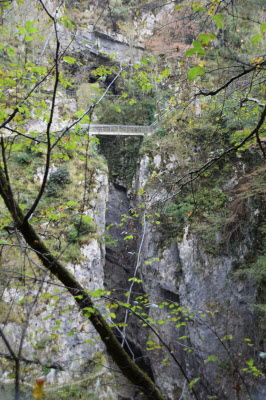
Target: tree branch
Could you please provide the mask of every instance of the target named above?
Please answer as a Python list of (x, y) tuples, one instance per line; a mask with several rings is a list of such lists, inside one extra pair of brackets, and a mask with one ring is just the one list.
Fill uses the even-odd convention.
[(243, 68), (243, 72), (239, 73), (241, 74), (236, 75), (227, 81), (226, 83), (214, 90), (208, 90), (200, 89), (198, 93), (195, 94), (195, 97), (202, 95), (205, 96), (213, 96), (217, 94), (221, 91), (227, 88), (229, 85), (243, 76), (244, 76), (250, 73), (251, 72), (263, 67), (266, 65), (266, 61), (262, 61), (264, 62), (259, 63), (248, 69), (245, 69), (244, 65)]

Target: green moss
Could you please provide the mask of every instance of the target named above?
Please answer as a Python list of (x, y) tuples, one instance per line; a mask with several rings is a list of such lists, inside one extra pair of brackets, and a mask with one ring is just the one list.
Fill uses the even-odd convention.
[[(262, 255), (257, 258), (255, 262), (249, 264), (235, 272), (235, 277), (238, 278), (248, 278), (252, 279), (258, 283), (258, 284), (263, 286), (263, 288), (265, 287), (266, 279), (266, 255)], [(266, 291), (265, 289), (265, 293), (266, 295)]]
[(8, 322), (13, 322), (17, 324), (22, 324), (24, 321), (24, 315), (22, 307), (16, 304), (14, 304), (11, 306), (5, 302), (4, 301), (0, 301), (0, 323), (5, 323), (8, 319)]
[(49, 338), (44, 338), (44, 339), (37, 341), (33, 346), (34, 349), (38, 350), (42, 350), (46, 349), (47, 345), (50, 340)]

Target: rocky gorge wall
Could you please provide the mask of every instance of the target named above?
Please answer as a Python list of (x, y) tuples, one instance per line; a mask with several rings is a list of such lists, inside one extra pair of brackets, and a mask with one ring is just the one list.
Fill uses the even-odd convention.
[[(247, 212), (247, 218), (242, 238), (230, 248), (225, 248), (223, 252), (211, 253), (198, 235), (187, 223), (182, 234), (176, 231), (176, 239), (169, 244), (163, 240), (159, 221), (154, 216), (154, 205), (166, 197), (166, 190), (149, 187), (149, 181), (153, 179), (154, 171), (159, 173), (176, 169), (177, 156), (172, 154), (164, 162), (158, 153), (153, 159), (144, 154), (138, 159), (138, 166), (128, 198), (125, 184), (111, 186), (107, 215), (107, 225), (116, 241), (116, 246), (107, 246), (106, 268), (105, 273), (107, 288), (115, 288), (114, 297), (121, 299), (120, 292), (132, 291), (131, 300), (136, 299), (133, 303), (141, 305), (138, 296), (147, 295), (147, 304), (142, 310), (147, 312), (159, 335), (169, 347), (168, 351), (155, 334), (142, 327), (136, 320), (127, 327), (127, 335), (131, 349), (146, 360), (141, 366), (147, 370), (170, 399), (175, 399), (181, 396), (185, 399), (193, 398), (177, 363), (170, 358), (174, 355), (186, 372), (190, 380), (199, 381), (196, 386), (202, 399), (210, 398), (233, 399), (236, 394), (244, 399), (248, 392), (256, 399), (263, 399), (265, 395), (265, 384), (246, 374), (242, 370), (251, 358), (262, 366), (259, 355), (260, 351), (264, 352), (263, 337), (263, 326), (253, 329), (259, 320), (254, 308), (257, 301), (258, 287), (255, 278), (236, 278), (235, 272), (245, 266), (247, 258), (256, 251), (256, 237), (253, 230), (259, 223), (258, 215), (263, 213), (263, 209), (250, 207)], [(237, 179), (228, 178), (224, 187), (231, 190), (238, 185), (245, 176), (240, 174)], [(141, 283), (135, 283), (133, 289), (128, 279), (134, 276), (141, 278)], [(215, 231), (212, 238), (218, 243), (222, 240), (220, 232)], [(130, 233), (133, 237), (131, 241), (122, 239)], [(180, 312), (173, 310), (174, 305), (181, 308)], [(120, 228), (114, 226), (124, 221)], [(118, 320), (123, 320), (118, 313)]]
[[(265, 396), (265, 381), (257, 382), (242, 371), (249, 359), (254, 359), (262, 365), (259, 356), (259, 351), (265, 351), (263, 340), (263, 325), (258, 325), (258, 317), (254, 308), (257, 301), (258, 287), (254, 278), (235, 279), (235, 270), (246, 265), (247, 256), (256, 251), (257, 240), (253, 229), (258, 223), (258, 215), (263, 213), (263, 209), (255, 209), (251, 207), (248, 211), (247, 220), (242, 238), (229, 249), (225, 249), (223, 253), (211, 254), (196, 232), (192, 230), (188, 221), (182, 235), (176, 231), (176, 239), (169, 245), (163, 241), (160, 227), (147, 219), (144, 240), (141, 249), (141, 267), (139, 271), (144, 292), (149, 294), (149, 302), (156, 306), (150, 308), (149, 315), (155, 320), (168, 321), (173, 315), (168, 304), (176, 304), (188, 311), (187, 317), (182, 317), (180, 327), (176, 329), (167, 322), (155, 326), (162, 338), (169, 344), (171, 349), (185, 369), (191, 380), (199, 376), (198, 390), (203, 399), (209, 398), (232, 399), (236, 396), (245, 399), (248, 391), (253, 398), (262, 400)], [(159, 175), (164, 169), (169, 170), (176, 168), (175, 163), (176, 159), (172, 154), (158, 166), (159, 154), (152, 159), (145, 156), (139, 161), (139, 167), (134, 184), (137, 190), (144, 189), (143, 201), (149, 210), (160, 200), (165, 200), (166, 192), (144, 186), (156, 171)], [(160, 363), (162, 349), (149, 353), (152, 366), (156, 366), (153, 371), (157, 381), (172, 400), (180, 397), (191, 399), (193, 397), (186, 392), (186, 383), (180, 375), (180, 369), (172, 363)], [(222, 240), (218, 231), (213, 234), (216, 241)], [(166, 304), (158, 311), (157, 304)], [(215, 362), (209, 362), (214, 355)], [(233, 186), (239, 185), (237, 180)]]
[[(97, 235), (92, 235), (80, 248), (79, 261), (68, 262), (67, 267), (89, 291), (101, 289), (109, 290), (111, 298), (122, 302), (126, 299), (137, 306), (155, 329), (159, 337), (131, 314), (127, 316), (127, 327), (118, 326), (114, 328), (121, 342), (126, 338), (125, 345), (129, 353), (156, 382), (170, 400), (181, 398), (191, 400), (193, 396), (177, 362), (181, 365), (190, 381), (194, 380), (200, 399), (215, 398), (232, 400), (237, 392), (241, 400), (246, 398), (247, 388), (256, 400), (262, 400), (265, 395), (265, 384), (241, 372), (250, 358), (259, 362), (259, 352), (265, 350), (262, 340), (263, 330), (259, 326), (253, 306), (256, 302), (258, 290), (255, 279), (235, 279), (234, 271), (246, 263), (246, 258), (256, 246), (252, 228), (257, 225), (260, 209), (250, 208), (248, 217), (249, 225), (245, 227), (245, 237), (224, 253), (210, 254), (199, 237), (187, 223), (183, 232), (176, 232), (176, 239), (167, 243), (162, 239), (161, 216), (154, 215), (154, 205), (166, 197), (168, 191), (148, 186), (153, 174), (176, 168), (177, 159), (173, 154), (163, 161), (158, 153), (152, 158), (143, 152), (138, 160), (132, 187), (128, 188), (128, 181), (123, 174), (115, 182), (109, 181), (106, 167), (95, 172), (86, 214), (93, 218), (97, 228)], [(52, 371), (47, 392), (52, 396), (61, 387), (67, 392), (67, 384), (75, 381), (86, 384), (85, 392), (100, 399), (139, 399), (138, 390), (127, 388), (127, 383), (120, 389), (115, 387), (122, 379), (105, 368), (114, 368), (92, 327), (79, 313), (76, 307), (64, 290), (46, 282), (49, 277), (45, 274), (38, 278), (44, 279), (36, 305), (31, 303), (39, 289), (33, 285), (31, 289), (27, 286), (24, 290), (8, 287), (3, 291), (2, 304), (16, 304), (15, 312), (21, 312), (21, 320), (14, 318), (4, 329), (9, 332), (10, 343), (17, 350), (26, 325), (23, 349), (23, 356), (31, 360), (38, 359), (47, 371)], [(109, 322), (115, 324), (125, 322), (125, 310), (120, 308), (108, 311), (99, 305)], [(22, 370), (23, 380), (30, 385), (42, 371), (38, 366), (28, 367)], [(0, 364), (5, 382), (12, 379), (12, 367), (8, 362)], [(219, 232), (214, 232), (215, 240), (220, 241)], [(72, 177), (72, 181), (77, 185), (83, 184)], [(30, 323), (25, 325), (28, 311)], [(166, 344), (167, 349), (159, 338)]]

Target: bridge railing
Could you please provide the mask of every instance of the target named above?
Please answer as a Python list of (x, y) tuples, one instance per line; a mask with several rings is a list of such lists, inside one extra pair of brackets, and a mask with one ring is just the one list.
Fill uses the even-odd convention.
[(131, 134), (141, 135), (148, 134), (152, 134), (154, 131), (154, 127), (150, 126), (125, 125), (117, 125), (95, 124), (91, 124), (90, 123), (89, 128), (90, 133), (103, 133), (105, 132), (117, 134), (123, 134), (125, 135), (126, 133)]
[[(130, 136), (134, 135), (138, 136), (151, 135), (155, 132), (155, 125), (146, 126), (130, 125), (118, 125), (96, 124), (83, 124), (83, 128), (87, 128), (89, 133), (93, 135), (122, 135), (126, 136), (126, 135)], [(3, 134), (0, 133), (0, 137), (7, 138), (18, 136), (15, 134), (9, 134), (11, 133)]]

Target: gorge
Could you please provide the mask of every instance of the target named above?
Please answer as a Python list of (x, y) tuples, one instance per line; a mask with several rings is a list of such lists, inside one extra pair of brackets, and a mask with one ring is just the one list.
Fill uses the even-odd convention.
[[(265, 372), (265, 226), (265, 171), (265, 55), (260, 56), (265, 50), (265, 5), (246, 0), (247, 9), (243, 10), (240, 0), (231, 2), (236, 13), (232, 16), (230, 6), (214, 0), (211, 7), (205, 2), (174, 1), (164, 4), (142, 1), (110, 1), (106, 6), (97, 0), (76, 2), (22, 1), (7, 2), (2, 7), (1, 50), (3, 54), (1, 111), (1, 205), (0, 368), (1, 374), (0, 399), (63, 398), (115, 400), (166, 399), (264, 400), (266, 395)], [(95, 126), (148, 126), (143, 136), (96, 135)], [(44, 393), (33, 391), (36, 379), (46, 376)], [(241, 43), (248, 30), (251, 38), (244, 49)], [(108, 344), (114, 336), (120, 344), (119, 348)], [(127, 361), (120, 357), (120, 347), (129, 356)], [(255, 24), (247, 18), (247, 13), (260, 21)], [(131, 379), (130, 367), (141, 384)], [(232, 48), (238, 57), (231, 60)], [(214, 75), (216, 60), (219, 72)]]

